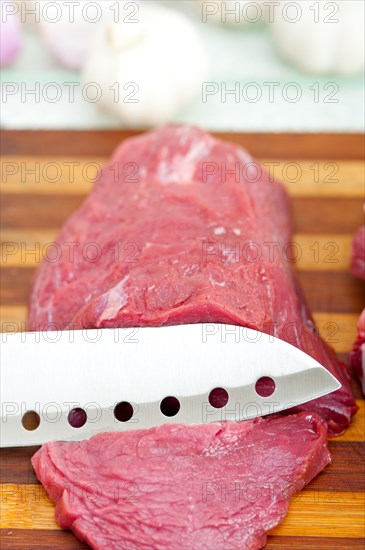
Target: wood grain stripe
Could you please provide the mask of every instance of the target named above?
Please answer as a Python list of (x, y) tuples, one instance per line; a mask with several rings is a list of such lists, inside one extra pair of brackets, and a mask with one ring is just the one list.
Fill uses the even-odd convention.
[(31, 464), (31, 458), (40, 447), (38, 446), (34, 446), (30, 447), (0, 448), (0, 460), (1, 482), (3, 484), (12, 484), (16, 483), (27, 484), (34, 484), (38, 483), (35, 473)]
[(319, 234), (317, 233), (330, 234), (336, 227), (336, 234), (349, 234), (353, 235), (356, 229), (364, 223), (363, 206), (363, 199), (339, 198), (318, 198), (306, 197), (298, 198), (294, 197), (291, 202), (293, 214), (294, 228), (294, 233), (298, 233)]
[[(2, 529), (0, 532), (0, 548), (3, 550), (86, 550), (90, 550), (90, 547), (78, 541), (71, 532), (67, 531), (52, 530), (44, 531), (36, 531), (29, 529)], [(342, 545), (339, 549), (342, 550)]]
[(41, 484), (1, 484), (0, 487), (1, 498), (0, 503), (0, 528), (29, 529), (59, 529), (54, 517), (54, 505)]
[[(253, 156), (261, 158), (267, 157), (269, 151), (272, 158), (303, 159), (359, 160), (364, 158), (364, 134), (336, 133), (248, 133), (212, 132), (216, 137), (239, 145), (248, 149)], [(52, 156), (71, 156), (76, 157), (103, 156), (107, 157), (124, 139), (138, 135), (144, 131), (105, 130), (61, 131), (1, 130), (3, 155), (26, 155), (43, 156), (45, 151)]]
[[(364, 198), (364, 185), (365, 175), (363, 162), (349, 161), (341, 161), (335, 162), (326, 160), (317, 162), (313, 161), (307, 162), (302, 160), (282, 161), (269, 160), (263, 159), (263, 163), (269, 170), (272, 165), (271, 171), (278, 180), (283, 183), (291, 197), (329, 197), (337, 198), (341, 197)], [(298, 181), (290, 181), (296, 178), (299, 178)]]
[(64, 195), (83, 195), (89, 193), (100, 171), (108, 161), (108, 157), (93, 157), (73, 159), (69, 157), (44, 157), (24, 156), (20, 157), (10, 156), (2, 156), (0, 164), (1, 176), (0, 192), (6, 194)]
[(6, 325), (9, 326), (8, 330), (0, 330), (0, 332), (9, 332), (11, 329), (10, 324), (14, 325), (13, 331), (26, 331), (27, 310), (27, 306), (5, 306), (0, 308), (0, 321), (2, 328)]
[(59, 196), (45, 195), (41, 196), (29, 194), (24, 194), (19, 197), (19, 195), (2, 195), (2, 229), (26, 229), (30, 228), (37, 229), (48, 229), (51, 224), (54, 227), (60, 227), (66, 220), (81, 204), (84, 199), (84, 195), (63, 195)]
[[(356, 337), (356, 326), (358, 318), (358, 314), (328, 314), (327, 313), (314, 313), (314, 318), (318, 329), (322, 337), (330, 346), (334, 348), (337, 353), (347, 353), (351, 350)], [(23, 307), (9, 306), (0, 309), (0, 332), (22, 332), (26, 331), (26, 323), (27, 309)]]
[(320, 334), (323, 339), (338, 353), (345, 353), (351, 350), (357, 334), (356, 327), (358, 319), (358, 314), (334, 314), (314, 312), (313, 316)]
[(34, 276), (34, 269), (26, 268), (6, 268), (2, 267), (0, 270), (0, 278), (1, 282), (0, 293), (0, 302), (2, 307), (16, 307), (21, 306), (22, 308), (28, 303), (31, 290), (32, 281)]
[(325, 313), (360, 313), (364, 305), (364, 281), (352, 277), (350, 273), (333, 272), (331, 273), (323, 272), (304, 271), (296, 273), (310, 310)]
[(306, 492), (302, 491), (293, 499), (284, 523), (283, 523), (268, 533), (271, 534), (286, 536), (314, 536), (349, 537), (359, 538), (365, 536), (364, 517), (365, 494), (361, 493), (342, 493), (328, 494), (315, 491), (313, 492)]
[(327, 235), (305, 234), (294, 234), (292, 240), (294, 244), (294, 258), (298, 259), (294, 265), (296, 269), (310, 271), (324, 271), (328, 272), (335, 271), (348, 271), (350, 263), (353, 235), (344, 235), (331, 233)]
[[(328, 447), (331, 454), (332, 462), (324, 471), (321, 475), (317, 476), (310, 484), (310, 489), (321, 491), (346, 492), (365, 492), (365, 486), (364, 464), (365, 448), (364, 433), (362, 433), (363, 439), (357, 442), (343, 441), (333, 439), (328, 442)], [(351, 468), (348, 467), (351, 463)]]
[[(273, 249), (273, 259), (281, 258), (292, 263), (293, 259), (297, 260), (293, 265), (300, 270), (325, 271), (348, 271), (350, 259), (352, 242), (352, 236), (332, 234), (327, 235), (315, 234), (311, 235), (303, 234), (297, 234), (292, 237), (293, 249), (292, 253), (281, 247)], [(7, 267), (35, 267), (45, 258), (54, 258), (58, 253), (55, 244), (59, 229), (22, 229), (2, 229), (1, 234), (1, 264)], [(267, 246), (262, 247), (264, 253), (268, 252)], [(144, 243), (137, 243), (140, 249)]]
[[(314, 311), (332, 314), (333, 313), (360, 313), (364, 305), (364, 282), (353, 277), (347, 272), (298, 271), (297, 275), (310, 309)], [(31, 285), (34, 274), (34, 269), (25, 267), (20, 268), (2, 267), (0, 271), (1, 286), (0, 291), (0, 302), (3, 307), (16, 306), (23, 306), (28, 303), (31, 289)]]
[(364, 542), (363, 538), (357, 538), (359, 539), (341, 537), (341, 539), (329, 537), (316, 537), (315, 539), (311, 537), (285, 536), (287, 537), (279, 536), (269, 536), (265, 550), (283, 550), (288, 549), (293, 550), (303, 550), (307, 549), (314, 550), (364, 550)]
[[(272, 534), (284, 536), (323, 536), (359, 538), (365, 535), (363, 525), (365, 497), (362, 493), (306, 491), (302, 491), (292, 499), (288, 514), (284, 523), (272, 530)], [(1, 499), (1, 519), (0, 528), (5, 529), (27, 529), (54, 530), (58, 528), (54, 516), (54, 506), (41, 485), (6, 484), (0, 485)]]
[[(6, 194), (20, 194), (24, 193), (42, 195), (87, 194), (91, 189), (100, 171), (108, 162), (108, 157), (91, 157), (74, 159), (67, 157), (3, 156), (0, 163), (1, 175), (0, 192)], [(364, 194), (364, 176), (363, 163), (359, 161), (341, 161), (334, 162), (330, 160), (310, 161), (283, 159), (260, 159), (261, 163), (269, 173), (272, 178), (283, 183), (292, 197), (357, 197), (362, 198)]]

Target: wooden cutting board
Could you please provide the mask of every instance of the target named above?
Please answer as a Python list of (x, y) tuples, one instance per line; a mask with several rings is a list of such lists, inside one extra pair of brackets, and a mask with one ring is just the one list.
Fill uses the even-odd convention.
[[(362, 158), (364, 143), (361, 135), (339, 135), (220, 134), (224, 138), (241, 144), (273, 170), (277, 179), (283, 180), (292, 198), (295, 240), (302, 254), (296, 265), (303, 289), (322, 336), (335, 348), (341, 359), (345, 360), (355, 338), (357, 318), (364, 304), (364, 287), (362, 282), (354, 279), (348, 272), (351, 241), (354, 231), (363, 223), (364, 173)], [(96, 172), (119, 142), (132, 134), (125, 132), (3, 132), (2, 189), (2, 232), (3, 250), (1, 302), (1, 330), (25, 330), (26, 308), (34, 269), (64, 221), (80, 204), (91, 187)], [(271, 532), (267, 544), (268, 549), (303, 548), (341, 550), (364, 548), (365, 524), (364, 420), (365, 408), (358, 385), (353, 383), (360, 410), (344, 435), (329, 442), (333, 462), (292, 501), (288, 515), (282, 524)], [(56, 549), (71, 550), (86, 548), (71, 533), (60, 530), (54, 520), (54, 507), (37, 481), (30, 463), (35, 448), (1, 450), (1, 549), (17, 550)]]

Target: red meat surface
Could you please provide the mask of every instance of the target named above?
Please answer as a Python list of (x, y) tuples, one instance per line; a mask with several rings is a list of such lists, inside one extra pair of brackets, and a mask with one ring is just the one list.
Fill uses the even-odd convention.
[(365, 364), (364, 360), (365, 354), (365, 309), (364, 309), (358, 321), (357, 328), (357, 337), (353, 349), (350, 354), (350, 364), (353, 370), (354, 374), (361, 384), (363, 394), (365, 395)]
[[(350, 365), (356, 378), (360, 381), (362, 387), (362, 391), (365, 395), (365, 365), (363, 357), (365, 356), (365, 309), (364, 309), (358, 321), (357, 328), (357, 337), (353, 349), (350, 354)], [(365, 280), (365, 226), (361, 226), (357, 231), (354, 238), (352, 247), (351, 272), (354, 276)]]
[(36, 275), (30, 303), (29, 328), (33, 330), (49, 329), (144, 326), (206, 322), (217, 322), (242, 325), (273, 334), (302, 349), (321, 363), (343, 384), (340, 390), (295, 409), (315, 411), (327, 422), (330, 435), (343, 433), (356, 409), (347, 370), (316, 332), (314, 324), (292, 270), (291, 224), (288, 197), (283, 187), (270, 179), (269, 175), (240, 147), (217, 140), (199, 129), (187, 126), (169, 126), (123, 142), (102, 172), (91, 193), (77, 212), (66, 222), (57, 239), (58, 261), (44, 261)]
[(72, 530), (78, 538), (97, 550), (135, 549), (178, 550), (223, 549), (252, 550), (262, 548), (266, 541), (266, 532), (278, 524), (285, 516), (291, 497), (318, 474), (329, 463), (330, 457), (326, 445), (326, 428), (324, 422), (314, 414), (301, 413), (292, 416), (241, 422), (229, 422), (190, 426), (180, 425), (167, 425), (147, 430), (98, 434), (87, 441), (68, 443), (59, 442), (45, 444), (32, 459), (36, 474), (52, 499), (56, 501), (56, 517), (61, 527)]
[(365, 279), (365, 226), (361, 226), (357, 231), (353, 240), (352, 248), (351, 269), (352, 274), (358, 278)]

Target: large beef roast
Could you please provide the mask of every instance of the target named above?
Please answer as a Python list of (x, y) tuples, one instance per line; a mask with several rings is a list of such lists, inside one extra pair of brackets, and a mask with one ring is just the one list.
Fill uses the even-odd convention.
[(99, 434), (86, 441), (71, 443), (48, 443), (41, 448), (32, 459), (38, 477), (56, 504), (56, 517), (61, 526), (72, 531), (96, 550), (200, 550), (204, 549), (225, 550), (254, 550), (264, 546), (266, 539), (265, 532), (277, 525), (286, 514), (291, 497), (322, 470), (330, 460), (326, 444), (326, 427), (317, 415), (302, 413), (268, 420), (259, 419), (239, 423), (229, 422), (193, 426), (165, 425), (158, 428), (120, 433)]
[(37, 273), (31, 298), (29, 320), (31, 329), (82, 327), (119, 327), (208, 322), (212, 321), (246, 326), (271, 333), (295, 345), (314, 357), (337, 377), (343, 386), (339, 391), (298, 408), (318, 412), (327, 423), (330, 434), (339, 434), (344, 430), (356, 408), (351, 390), (348, 372), (318, 335), (292, 271), (291, 228), (288, 198), (283, 187), (272, 180), (243, 149), (215, 139), (201, 130), (186, 126), (171, 126), (124, 142), (104, 169), (92, 192), (77, 212), (66, 222), (57, 239), (57, 250), (62, 252), (58, 261), (44, 262)]

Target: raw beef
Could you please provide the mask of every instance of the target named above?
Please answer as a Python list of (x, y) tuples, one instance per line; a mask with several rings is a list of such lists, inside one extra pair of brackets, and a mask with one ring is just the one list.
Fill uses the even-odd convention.
[(285, 516), (291, 497), (318, 474), (330, 461), (326, 443), (326, 428), (324, 422), (314, 414), (301, 413), (297, 415), (237, 423), (229, 422), (192, 426), (178, 425), (167, 425), (147, 430), (99, 434), (86, 441), (70, 443), (48, 443), (37, 452), (32, 461), (38, 477), (56, 504), (56, 517), (61, 527), (72, 530), (76, 536), (98, 550), (135, 549), (174, 550), (229, 549), (250, 550), (262, 548), (266, 541), (265, 532), (277, 525)]
[(365, 360), (364, 362), (365, 354), (365, 309), (364, 309), (358, 321), (357, 328), (357, 337), (353, 349), (350, 354), (350, 364), (355, 376), (360, 382), (362, 387), (362, 391), (365, 396)]
[(337, 377), (343, 386), (340, 390), (296, 409), (316, 411), (326, 420), (330, 434), (339, 434), (344, 431), (356, 409), (348, 372), (318, 335), (292, 271), (291, 228), (288, 197), (283, 187), (270, 179), (269, 175), (241, 148), (215, 139), (199, 129), (187, 126), (169, 126), (124, 142), (117, 150), (108, 166), (104, 168), (93, 190), (81, 207), (65, 224), (57, 239), (58, 261), (44, 262), (37, 273), (30, 302), (29, 328), (33, 330), (74, 327), (118, 327), (210, 322), (217, 322), (241, 325), (271, 333), (295, 345), (314, 357)]
[(354, 238), (352, 247), (351, 270), (352, 274), (358, 278), (365, 279), (365, 226), (361, 226), (357, 231)]
[[(357, 326), (357, 338), (354, 344), (353, 350), (350, 354), (350, 364), (353, 370), (354, 374), (359, 380), (362, 386), (362, 390), (365, 395), (365, 363), (364, 359), (365, 355), (365, 309), (364, 309), (359, 319)], [(357, 231), (353, 240), (351, 266), (351, 271), (354, 276), (365, 280), (365, 226), (361, 226)]]

